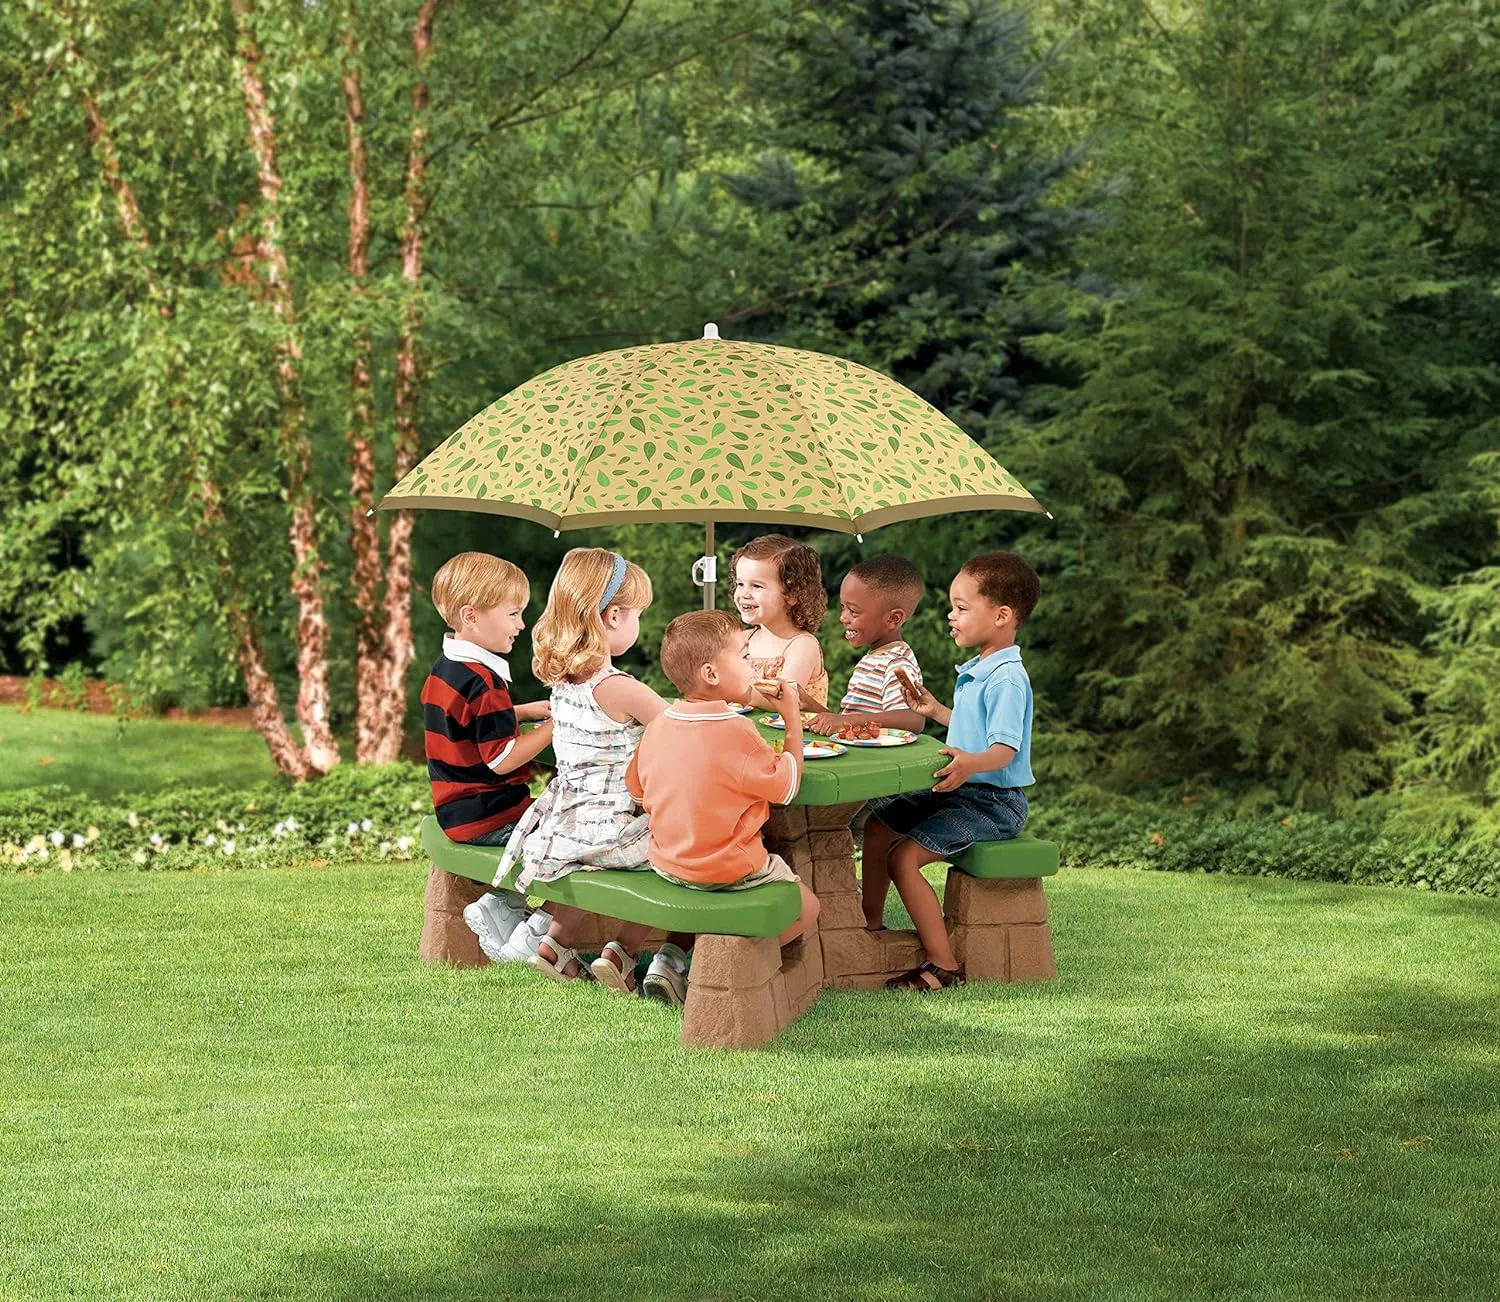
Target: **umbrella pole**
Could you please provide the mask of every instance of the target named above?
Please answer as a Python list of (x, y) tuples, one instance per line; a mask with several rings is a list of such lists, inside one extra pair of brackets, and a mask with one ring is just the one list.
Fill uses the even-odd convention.
[(706, 523), (704, 557), (710, 558), (703, 590), (703, 609), (710, 610), (715, 608), (715, 570), (714, 561), (715, 555), (715, 523), (711, 520)]

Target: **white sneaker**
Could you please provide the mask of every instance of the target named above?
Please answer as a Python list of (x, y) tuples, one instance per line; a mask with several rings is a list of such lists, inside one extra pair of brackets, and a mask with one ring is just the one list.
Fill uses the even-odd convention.
[(641, 985), (644, 996), (676, 1008), (684, 1006), (687, 992), (686, 956), (675, 944), (664, 944), (653, 957)]
[(464, 922), (479, 939), (481, 947), (491, 958), (490, 949), (498, 951), (525, 916), (524, 899), (512, 892), (491, 892), (465, 907), (463, 914)]
[(551, 915), (539, 909), (517, 925), (492, 957), (493, 962), (528, 962), (536, 955), (539, 943), (546, 935), (552, 921)]

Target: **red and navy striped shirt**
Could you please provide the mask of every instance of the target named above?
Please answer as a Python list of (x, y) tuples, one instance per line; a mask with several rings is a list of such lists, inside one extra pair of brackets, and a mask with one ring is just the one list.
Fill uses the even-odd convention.
[(450, 839), (464, 843), (515, 823), (531, 802), (528, 765), (502, 775), (496, 770), (512, 750), (518, 736), (518, 722), (508, 689), (509, 667), (503, 658), (473, 643), (445, 634), (443, 653), (433, 667), (422, 689), (428, 770), (437, 821)]

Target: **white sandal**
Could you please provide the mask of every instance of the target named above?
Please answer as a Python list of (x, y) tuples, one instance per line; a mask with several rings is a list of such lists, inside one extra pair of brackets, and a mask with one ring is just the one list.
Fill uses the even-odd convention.
[[(551, 962), (539, 950), (527, 959), (529, 965), (554, 981), (566, 984), (582, 979), (592, 979), (588, 969), (579, 960), (577, 951), (550, 937), (543, 937), (539, 943), (544, 943), (556, 956)], [(570, 962), (578, 962), (577, 970), (569, 975), (565, 970)]]
[[(589, 965), (594, 979), (611, 992), (632, 997), (637, 993), (634, 978), (636, 960), (615, 940), (606, 943), (601, 954)], [(608, 956), (612, 953), (615, 957), (615, 962)]]

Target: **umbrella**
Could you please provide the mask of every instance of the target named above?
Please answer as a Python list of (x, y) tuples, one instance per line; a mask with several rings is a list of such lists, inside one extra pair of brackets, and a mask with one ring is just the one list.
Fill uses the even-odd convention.
[(475, 415), (392, 488), (380, 509), (435, 508), (490, 512), (534, 521), (559, 531), (622, 523), (689, 519), (706, 523), (706, 554), (694, 565), (694, 579), (705, 588), (705, 608), (713, 605), (715, 521), (741, 520), (804, 525), (859, 535), (895, 521), (967, 510), (1046, 511), (1013, 476), (937, 409), (887, 376), (835, 356), (773, 345), (722, 340), (712, 324), (699, 340), (634, 347), (579, 358), (530, 379)]

